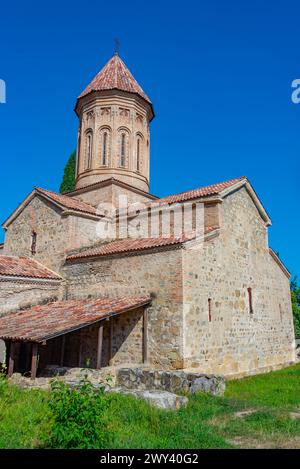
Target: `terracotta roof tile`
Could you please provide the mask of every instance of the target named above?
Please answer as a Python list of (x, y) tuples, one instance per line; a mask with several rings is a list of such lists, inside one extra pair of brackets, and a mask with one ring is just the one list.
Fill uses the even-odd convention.
[(100, 215), (99, 211), (94, 207), (75, 198), (60, 194), (37, 187), (35, 187), (36, 192), (44, 195), (60, 205), (68, 209), (84, 213), (95, 215)]
[(34, 307), (31, 309), (8, 314), (0, 318), (0, 338), (7, 339), (36, 342), (40, 342), (86, 326), (113, 315), (121, 314), (139, 307), (150, 303), (151, 299), (148, 297), (135, 297), (116, 299), (91, 299), (62, 301)]
[[(190, 235), (185, 235), (178, 237), (174, 237), (142, 238), (135, 239), (131, 238), (128, 238), (115, 241), (93, 248), (84, 251), (74, 255), (70, 255), (67, 257), (67, 261), (72, 261), (72, 260), (96, 257), (132, 252), (137, 252), (160, 247), (177, 245), (182, 244), (195, 238), (195, 234), (191, 233)], [(207, 227), (204, 234), (207, 234), (217, 229), (219, 227)]]
[(118, 55), (114, 55), (94, 78), (84, 91), (80, 94), (79, 99), (93, 91), (99, 91), (117, 89), (119, 90), (137, 94), (151, 104), (150, 100), (121, 59)]
[(247, 177), (241, 177), (219, 183), (180, 193), (168, 196), (149, 202), (148, 205), (152, 207), (157, 206), (168, 204), (183, 202), (189, 200), (219, 194), (219, 193), (243, 180), (247, 181)]
[(33, 259), (28, 257), (22, 256), (12, 256), (0, 255), (0, 276), (6, 276), (21, 277), (30, 278), (49, 279), (53, 279), (57, 280), (62, 278), (59, 275), (52, 271)]

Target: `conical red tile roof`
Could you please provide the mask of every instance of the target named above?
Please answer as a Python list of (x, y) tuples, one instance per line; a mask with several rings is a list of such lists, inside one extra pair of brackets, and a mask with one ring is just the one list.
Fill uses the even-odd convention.
[(133, 76), (122, 60), (116, 53), (107, 63), (80, 95), (79, 98), (85, 96), (93, 91), (99, 91), (117, 89), (119, 90), (137, 94), (151, 104), (150, 100)]

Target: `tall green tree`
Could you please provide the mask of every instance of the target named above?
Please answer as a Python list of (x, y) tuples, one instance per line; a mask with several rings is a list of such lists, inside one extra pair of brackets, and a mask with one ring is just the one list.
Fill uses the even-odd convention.
[(60, 192), (61, 194), (72, 191), (75, 189), (75, 182), (76, 160), (76, 151), (74, 151), (70, 156), (68, 160), (64, 169), (64, 173), (61, 185), (60, 186)]
[(294, 320), (295, 332), (296, 337), (300, 339), (300, 288), (297, 283), (297, 277), (294, 277), (292, 281), (291, 282), (291, 290), (292, 304)]

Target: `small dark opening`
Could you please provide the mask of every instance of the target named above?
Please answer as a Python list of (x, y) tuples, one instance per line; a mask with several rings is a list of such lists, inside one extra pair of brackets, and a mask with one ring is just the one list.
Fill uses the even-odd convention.
[(208, 300), (208, 319), (210, 323), (212, 320), (212, 300), (210, 297)]
[(249, 306), (249, 313), (252, 314), (253, 314), (253, 298), (252, 289), (250, 286), (248, 289)]
[(32, 233), (31, 250), (31, 254), (34, 255), (36, 254), (36, 248), (37, 238), (37, 234), (34, 230)]

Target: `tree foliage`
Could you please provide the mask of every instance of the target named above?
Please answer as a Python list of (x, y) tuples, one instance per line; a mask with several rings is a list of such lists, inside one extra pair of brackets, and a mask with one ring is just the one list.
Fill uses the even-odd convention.
[(295, 278), (291, 281), (291, 288), (292, 304), (294, 320), (295, 332), (296, 337), (300, 337), (300, 288), (297, 283), (297, 277), (293, 277)]
[(62, 181), (60, 188), (60, 192), (61, 194), (72, 191), (75, 189), (75, 181), (76, 159), (76, 151), (74, 151), (70, 156), (68, 160), (64, 169), (64, 173)]

